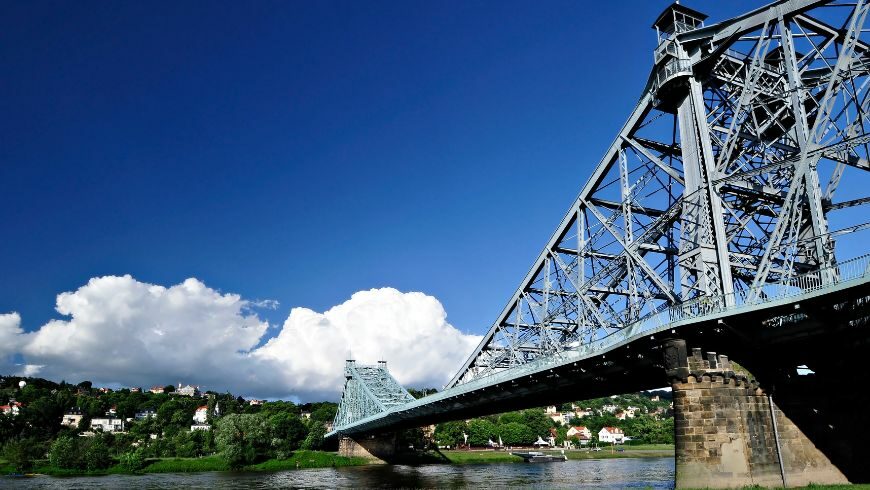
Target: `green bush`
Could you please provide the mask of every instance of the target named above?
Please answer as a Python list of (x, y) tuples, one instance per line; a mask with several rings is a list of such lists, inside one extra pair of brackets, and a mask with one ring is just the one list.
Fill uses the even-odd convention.
[(42, 457), (44, 453), (43, 445), (38, 440), (32, 439), (15, 439), (7, 442), (3, 448), (2, 454), (5, 459), (14, 467), (16, 472), (23, 472), (31, 470), (33, 466), (33, 461)]
[(145, 466), (145, 459), (141, 450), (137, 449), (138, 450), (131, 451), (124, 453), (120, 456), (120, 463), (121, 467), (128, 471), (134, 472), (139, 471)]
[(80, 468), (82, 463), (79, 451), (77, 440), (69, 436), (61, 436), (52, 443), (48, 454), (51, 465), (57, 468), (68, 469), (73, 469)]
[(105, 442), (100, 438), (96, 437), (90, 440), (85, 451), (85, 459), (86, 469), (90, 471), (100, 470), (108, 468), (111, 463), (111, 458), (109, 453), (109, 449)]

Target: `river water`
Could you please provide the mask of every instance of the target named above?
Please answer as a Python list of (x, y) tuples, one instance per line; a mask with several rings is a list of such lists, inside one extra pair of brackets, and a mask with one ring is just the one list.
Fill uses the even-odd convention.
[(152, 474), (139, 476), (119, 475), (63, 478), (43, 476), (24, 478), (0, 478), (0, 488), (79, 489), (137, 488), (146, 489), (169, 488), (213, 489), (332, 488), (547, 488), (598, 488), (619, 489), (631, 487), (669, 489), (674, 487), (674, 459), (670, 458), (637, 458), (590, 460), (573, 460), (565, 462), (536, 464), (516, 463), (499, 463), (456, 465), (425, 465), (417, 466), (387, 465), (250, 473), (215, 472), (188, 474)]

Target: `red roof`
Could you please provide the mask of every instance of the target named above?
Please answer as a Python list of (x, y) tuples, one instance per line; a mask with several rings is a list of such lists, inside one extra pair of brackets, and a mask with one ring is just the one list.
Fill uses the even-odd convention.
[(611, 433), (621, 433), (624, 432), (620, 429), (616, 427), (603, 427), (604, 430), (606, 430)]
[(588, 429), (584, 426), (575, 426), (572, 428), (578, 431), (584, 431)]
[(209, 408), (206, 406), (201, 406), (199, 407), (198, 407), (196, 411), (199, 411), (206, 410)]

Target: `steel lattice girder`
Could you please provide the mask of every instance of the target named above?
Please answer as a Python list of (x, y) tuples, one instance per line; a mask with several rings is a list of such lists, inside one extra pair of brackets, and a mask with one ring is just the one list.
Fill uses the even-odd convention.
[(345, 375), (346, 381), (337, 413), (334, 420), (334, 428), (344, 427), (366, 418), (387, 411), (392, 408), (415, 400), (387, 371), (386, 362), (379, 362), (377, 366), (359, 365), (353, 360), (347, 360), (345, 367)]
[[(816, 270), (834, 270), (837, 249), (848, 234), (869, 228), (855, 208), (870, 201), (865, 192), (833, 202), (843, 177), (866, 183), (870, 159), (867, 115), (870, 111), (870, 46), (863, 28), (869, 8), (865, 1), (844, 5), (829, 1), (783, 0), (706, 28), (682, 25), (660, 35), (653, 68), (639, 102), (529, 271), (488, 332), (447, 388), (526, 363), (543, 356), (579, 348), (618, 332), (633, 321), (673, 305), (706, 296), (732, 301), (735, 294), (761, 294), (766, 284), (787, 284), (795, 275)], [(834, 220), (842, 228), (831, 232), (828, 224)]]

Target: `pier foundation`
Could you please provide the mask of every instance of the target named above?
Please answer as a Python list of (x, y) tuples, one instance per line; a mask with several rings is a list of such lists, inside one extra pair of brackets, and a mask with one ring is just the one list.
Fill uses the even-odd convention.
[(736, 372), (727, 356), (695, 349), (689, 354), (684, 340), (672, 340), (664, 345), (665, 366), (673, 389), (676, 449), (676, 488), (732, 488), (756, 485), (774, 487), (804, 486), (811, 483), (822, 484), (849, 483), (843, 474), (776, 405), (775, 401), (746, 373)]

